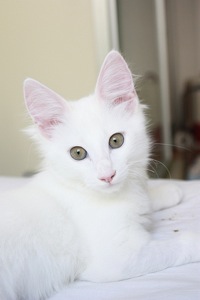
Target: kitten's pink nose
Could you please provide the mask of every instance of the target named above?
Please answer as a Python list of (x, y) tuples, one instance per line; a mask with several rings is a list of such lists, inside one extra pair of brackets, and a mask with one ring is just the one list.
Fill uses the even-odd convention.
[(112, 171), (114, 172), (109, 176), (103, 176), (100, 178), (98, 178), (102, 181), (109, 183), (111, 183), (111, 182), (116, 174), (116, 171)]

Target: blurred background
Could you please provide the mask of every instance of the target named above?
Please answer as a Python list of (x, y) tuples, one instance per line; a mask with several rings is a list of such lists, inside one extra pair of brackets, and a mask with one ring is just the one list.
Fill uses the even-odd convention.
[(149, 124), (154, 144), (150, 175), (154, 177), (168, 177), (180, 179), (193, 179), (200, 178), (200, 0), (16, 0), (1, 0), (0, 5), (0, 78), (0, 175), (7, 176), (19, 176), (33, 174), (37, 169), (39, 159), (35, 147), (22, 131), (30, 123), (24, 106), (22, 85), (25, 78), (31, 77), (43, 83), (67, 99), (77, 99), (93, 92), (99, 69), (106, 54), (113, 48), (120, 51), (128, 62), (133, 74), (140, 75), (136, 83), (138, 93), (143, 102), (149, 106), (148, 113)]

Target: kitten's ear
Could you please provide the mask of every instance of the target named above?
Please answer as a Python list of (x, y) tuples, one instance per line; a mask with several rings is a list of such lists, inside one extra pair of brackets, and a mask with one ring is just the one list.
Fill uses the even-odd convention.
[(43, 136), (47, 137), (51, 139), (52, 131), (55, 127), (55, 126), (63, 122), (63, 116), (66, 109), (66, 105), (64, 100), (58, 95), (54, 92), (37, 81), (29, 78), (24, 81), (24, 96), (27, 109), (30, 115), (34, 122), (38, 127)]
[(134, 87), (132, 75), (130, 70), (127, 64), (123, 58), (118, 52), (113, 50), (107, 55), (101, 68), (99, 76), (97, 81), (96, 88), (96, 93), (97, 97), (104, 101), (108, 101), (113, 104), (117, 105), (118, 104), (124, 103), (127, 110), (133, 110), (135, 107), (138, 100), (136, 92)]

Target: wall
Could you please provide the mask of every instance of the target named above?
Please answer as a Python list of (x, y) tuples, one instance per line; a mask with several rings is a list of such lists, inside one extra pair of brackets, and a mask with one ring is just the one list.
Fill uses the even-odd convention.
[(32, 170), (36, 169), (38, 160), (37, 156), (31, 143), (28, 139), (21, 131), (28, 124), (23, 99), (22, 84), (24, 79), (28, 77), (35, 78), (56, 91), (64, 97), (71, 99), (75, 99), (88, 94), (93, 91), (97, 73), (96, 59), (93, 26), (93, 17), (91, 0), (18, 0), (8, 0), (0, 2), (0, 38), (1, 42), (0, 53), (0, 155), (0, 175), (20, 175)]
[(186, 82), (190, 79), (200, 74), (200, 10), (200, 0), (166, 0), (167, 16), (167, 20), (169, 53), (170, 71), (171, 98), (172, 116), (176, 127), (179, 127), (182, 121), (183, 107), (183, 99), (182, 97)]
[(154, 0), (118, 0), (119, 35), (120, 47), (126, 58), (133, 73), (137, 75), (142, 76), (136, 85), (140, 93), (141, 98), (149, 107), (148, 111), (150, 122), (152, 128), (159, 126), (161, 119), (158, 73), (159, 73), (156, 30), (155, 7)]
[(131, 66), (136, 74), (140, 75), (144, 75), (147, 70), (152, 70), (157, 72), (158, 68), (157, 50), (156, 35), (155, 12), (154, 5), (154, 0), (128, 0), (124, 1), (122, 0), (118, 0), (119, 29), (120, 37), (120, 45), (122, 49), (126, 54), (127, 57), (131, 64)]

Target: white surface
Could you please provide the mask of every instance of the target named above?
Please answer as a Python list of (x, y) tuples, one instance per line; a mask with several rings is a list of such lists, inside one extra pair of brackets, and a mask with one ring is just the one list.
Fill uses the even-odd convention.
[[(195, 263), (173, 268), (171, 268), (163, 271), (132, 279), (118, 282), (106, 283), (99, 284), (87, 282), (75, 282), (56, 295), (49, 299), (54, 300), (139, 300), (196, 300), (200, 299), (200, 263)], [(200, 233), (200, 181), (191, 181), (189, 182), (177, 181), (177, 183), (182, 188), (184, 195), (182, 203), (178, 206), (155, 213), (153, 217), (154, 223), (153, 233), (158, 238), (164, 238), (173, 235), (178, 234), (182, 231), (192, 230)], [(0, 177), (0, 191), (9, 190), (27, 183), (31, 179), (23, 178), (14, 178)], [(156, 184), (160, 181), (151, 181), (150, 184)]]

